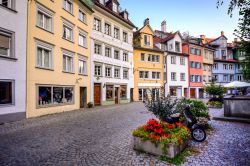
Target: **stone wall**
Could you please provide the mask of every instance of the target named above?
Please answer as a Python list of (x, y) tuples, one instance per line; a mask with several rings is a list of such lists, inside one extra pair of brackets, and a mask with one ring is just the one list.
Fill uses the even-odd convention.
[(235, 117), (250, 118), (250, 97), (231, 97), (229, 98), (224, 98), (224, 116), (229, 117)]

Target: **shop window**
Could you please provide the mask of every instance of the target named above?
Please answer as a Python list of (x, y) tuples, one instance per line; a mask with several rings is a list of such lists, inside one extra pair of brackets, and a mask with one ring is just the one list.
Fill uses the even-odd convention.
[(14, 104), (14, 99), (13, 101), (14, 96), (12, 95), (14, 95), (13, 90), (14, 84), (13, 86), (14, 82), (12, 81), (7, 81), (3, 80), (2, 82), (0, 79), (0, 105), (7, 105)]
[(106, 88), (106, 100), (113, 100), (113, 85), (107, 85)]
[(125, 99), (127, 98), (127, 86), (125, 85), (123, 85), (119, 88), (121, 88), (120, 93), (120, 98)]

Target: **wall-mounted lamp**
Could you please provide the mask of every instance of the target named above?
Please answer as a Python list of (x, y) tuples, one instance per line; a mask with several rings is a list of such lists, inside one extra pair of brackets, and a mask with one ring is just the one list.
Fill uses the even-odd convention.
[(106, 86), (105, 82), (103, 85), (103, 88), (107, 87)]
[(78, 78), (77, 80), (76, 78), (76, 83), (79, 83), (80, 80), (82, 80), (82, 78)]

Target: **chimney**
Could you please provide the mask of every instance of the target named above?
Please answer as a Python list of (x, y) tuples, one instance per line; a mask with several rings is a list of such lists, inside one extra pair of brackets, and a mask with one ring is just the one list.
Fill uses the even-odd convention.
[(205, 44), (205, 37), (207, 36), (203, 35), (200, 35), (201, 41), (202, 39), (202, 44)]
[(144, 20), (144, 26), (147, 25), (149, 25), (149, 18), (148, 18)]
[(221, 36), (224, 36), (224, 31), (221, 31)]
[(166, 27), (167, 29), (166, 24), (166, 20), (164, 20), (163, 22), (162, 20), (161, 27), (161, 31), (166, 32)]

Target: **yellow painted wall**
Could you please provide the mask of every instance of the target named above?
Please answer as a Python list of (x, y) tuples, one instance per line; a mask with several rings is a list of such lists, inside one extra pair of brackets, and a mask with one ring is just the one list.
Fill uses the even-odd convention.
[[(69, 13), (63, 9), (63, 0), (57, 0), (53, 2), (49, 0), (33, 0), (28, 2), (28, 28), (27, 51), (27, 110), (26, 112), (27, 118), (50, 114), (78, 109), (80, 108), (79, 95), (80, 87), (87, 87), (87, 102), (89, 102), (90, 98), (90, 40), (89, 36), (92, 29), (92, 13), (84, 6), (80, 2), (75, 0), (73, 6), (74, 10), (73, 15)], [(74, 104), (70, 105), (48, 107), (46, 108), (37, 108), (38, 98), (36, 84), (61, 85), (65, 85), (74, 86)], [(41, 69), (36, 68), (36, 39), (44, 41), (54, 45), (53, 63), (54, 67), (53, 71), (49, 70)], [(54, 33), (48, 32), (36, 26), (37, 5), (35, 4), (38, 2), (55, 13), (54, 16)], [(63, 56), (62, 52), (62, 48), (66, 49), (70, 51), (75, 52), (74, 59), (74, 69), (75, 73), (66, 73), (62, 72)], [(63, 26), (62, 17), (74, 24), (74, 43), (66, 40), (62, 38)], [(83, 76), (78, 74), (78, 57), (77, 53), (81, 54), (88, 57), (87, 64), (87, 70), (88, 76)], [(78, 46), (78, 27), (79, 27), (88, 33), (88, 46), (89, 47), (85, 48)], [(78, 20), (79, 4), (87, 15), (87, 25)], [(78, 84), (76, 80), (80, 78), (79, 82)]]
[[(154, 51), (146, 51), (138, 49), (134, 49), (134, 90), (133, 95), (134, 101), (138, 101), (138, 83), (160, 83), (162, 87), (163, 85), (164, 87), (164, 70), (163, 57), (163, 53)], [(139, 71), (149, 71), (149, 72), (153, 71), (157, 72), (161, 72), (160, 77), (161, 75), (161, 79), (160, 80), (156, 80), (140, 79), (139, 76)], [(144, 53), (145, 55), (145, 60), (147, 60), (148, 54), (159, 55), (160, 55), (160, 62), (158, 63), (149, 62), (145, 61), (146, 62), (141, 62), (141, 53)]]
[[(148, 24), (147, 26), (146, 26), (140, 30), (141, 45), (141, 47), (148, 48), (153, 48), (153, 35), (154, 33), (149, 26)], [(150, 36), (150, 45), (146, 46), (148, 45), (144, 45), (144, 35), (146, 35)]]
[[(208, 82), (208, 79), (210, 75), (212, 79), (212, 66), (214, 62), (213, 57), (213, 51), (202, 48), (203, 50), (201, 51), (204, 51), (203, 58), (203, 64), (207, 66), (209, 65), (211, 66), (211, 70), (210, 71), (207, 69), (203, 71), (203, 76), (206, 76), (206, 84), (210, 84), (212, 82)], [(208, 51), (209, 52), (207, 57), (206, 55), (205, 57), (205, 51)]]

